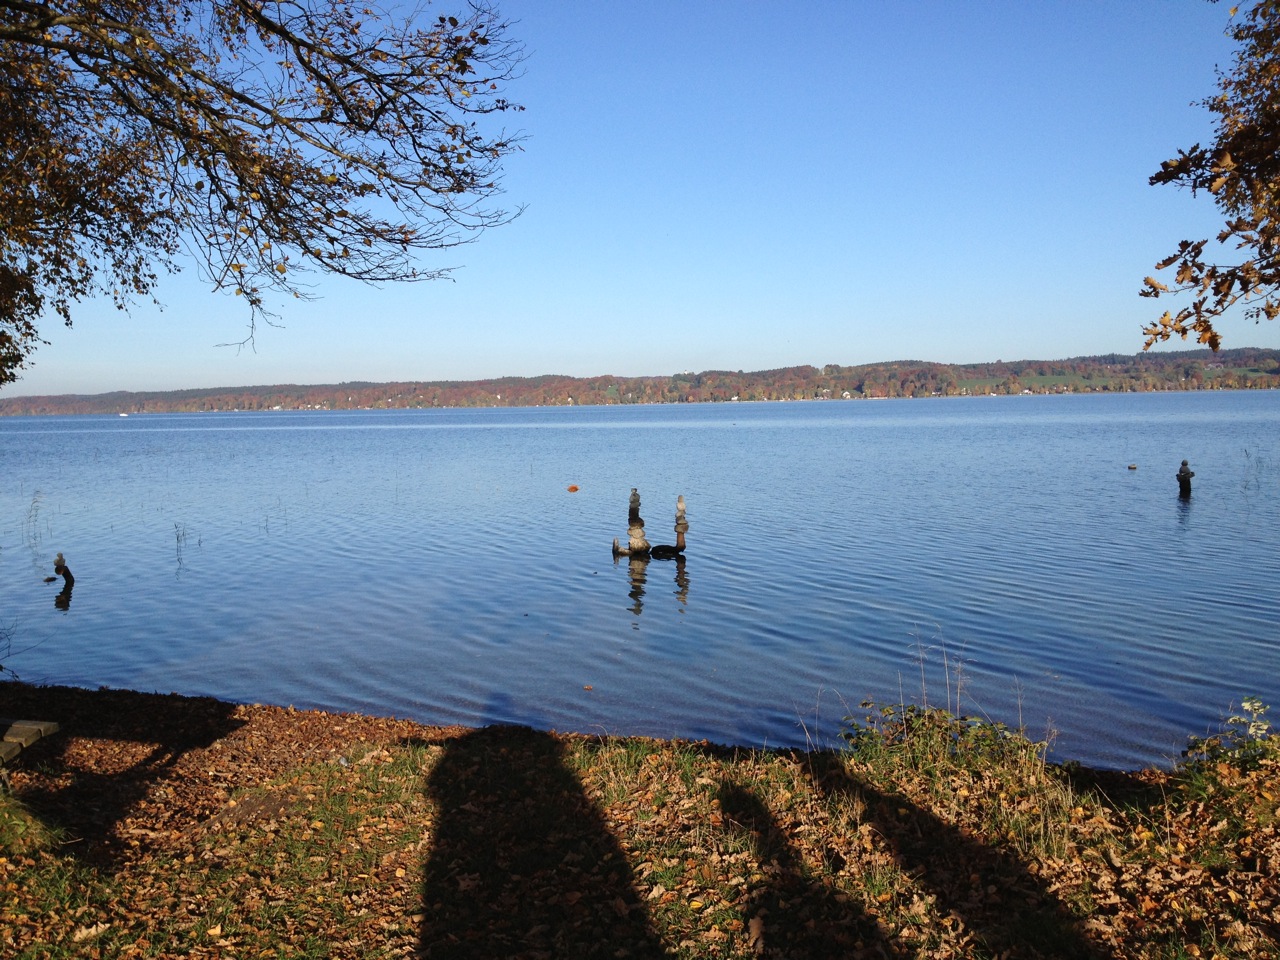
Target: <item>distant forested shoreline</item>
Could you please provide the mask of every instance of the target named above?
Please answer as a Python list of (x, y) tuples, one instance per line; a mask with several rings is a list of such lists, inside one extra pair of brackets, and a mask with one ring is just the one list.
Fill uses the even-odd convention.
[(471, 381), (350, 382), (324, 385), (280, 385), (78, 395), (0, 397), (0, 416), (289, 410), (398, 409), (441, 407), (481, 407), (806, 400), (1104, 392), (1138, 392), (1218, 389), (1274, 389), (1280, 387), (1280, 349), (1240, 348), (1213, 353), (1207, 349), (1161, 353), (1113, 354), (1046, 361), (1033, 360), (963, 364), (899, 361), (854, 365), (798, 366), (750, 372), (714, 370), (642, 377), (599, 376), (580, 378), (566, 376), (508, 377)]

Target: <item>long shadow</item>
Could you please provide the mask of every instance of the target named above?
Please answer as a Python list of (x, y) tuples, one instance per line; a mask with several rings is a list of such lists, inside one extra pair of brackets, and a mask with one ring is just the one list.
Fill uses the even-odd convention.
[(980, 841), (902, 798), (887, 795), (853, 777), (835, 753), (816, 753), (809, 757), (814, 784), (825, 794), (852, 797), (865, 807), (867, 818), (895, 853), (900, 867), (937, 898), (934, 909), (939, 916), (957, 916), (991, 956), (1073, 958), (1100, 960), (1111, 955), (1085, 935), (1081, 923), (1019, 858)]
[(657, 958), (666, 955), (637, 894), (627, 859), (573, 773), (565, 765), (562, 748), (552, 736), (523, 727), (474, 730), (445, 743), (445, 753), (429, 776), (426, 792), (435, 809), (435, 834), (424, 872), (420, 956), (435, 958)]
[(751, 890), (744, 906), (750, 922), (747, 931), (750, 945), (760, 957), (831, 958), (854, 956), (897, 956), (874, 919), (850, 902), (837, 898), (831, 889), (805, 875), (799, 858), (763, 802), (752, 793), (734, 784), (722, 784), (718, 797), (722, 811), (729, 825), (747, 833), (755, 859), (760, 863), (769, 879)]
[[(110, 870), (146, 840), (122, 836), (117, 829), (187, 751), (205, 748), (243, 725), (231, 715), (235, 705), (207, 698), (191, 698), (102, 689), (94, 691), (65, 687), (44, 687), (12, 682), (0, 684), (0, 715), (20, 719), (52, 720), (59, 724), (59, 732), (38, 741), (22, 753), (17, 762), (41, 771), (21, 793), (23, 803), (46, 823), (62, 830), (66, 839), (65, 850), (84, 861)], [(87, 770), (71, 755), (70, 740), (74, 737), (111, 741), (119, 744), (111, 770)]]
[(1066, 779), (1074, 792), (1093, 797), (1110, 806), (1120, 809), (1126, 808), (1146, 813), (1167, 800), (1167, 790), (1161, 782), (1145, 779), (1141, 774), (1123, 771), (1095, 770), (1074, 765), (1067, 765), (1059, 769), (1059, 774)]

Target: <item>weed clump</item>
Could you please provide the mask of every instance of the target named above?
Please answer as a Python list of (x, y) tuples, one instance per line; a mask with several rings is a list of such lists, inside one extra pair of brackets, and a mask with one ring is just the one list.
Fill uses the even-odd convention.
[(1263, 760), (1269, 757), (1273, 759), (1280, 755), (1280, 745), (1271, 734), (1271, 723), (1265, 716), (1269, 709), (1256, 696), (1242, 699), (1241, 707), (1244, 715), (1231, 715), (1220, 732), (1206, 737), (1190, 736), (1187, 749), (1183, 751), (1183, 769), (1208, 764), (1227, 764), (1243, 772), (1256, 769)]
[(847, 729), (842, 733), (853, 763), (866, 770), (865, 775), (879, 783), (891, 783), (913, 800), (943, 813), (954, 822), (967, 824), (981, 834), (1008, 843), (1020, 855), (1061, 858), (1068, 851), (1071, 821), (1079, 817), (1082, 803), (1064, 772), (1046, 762), (1048, 742), (1030, 740), (1023, 731), (980, 718), (957, 716), (943, 709), (913, 705), (879, 706), (872, 702), (861, 704), (869, 712), (862, 718), (846, 717)]

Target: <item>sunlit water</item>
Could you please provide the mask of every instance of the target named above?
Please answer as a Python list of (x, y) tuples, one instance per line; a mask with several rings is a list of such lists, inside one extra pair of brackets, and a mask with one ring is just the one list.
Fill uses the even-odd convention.
[[(1055, 756), (1122, 768), (1170, 761), (1192, 733), (1206, 733), (1248, 694), (1280, 707), (1280, 562), (1275, 544), (1280, 508), (1280, 392), (626, 407), (29, 418), (0, 418), (0, 626), (12, 636), (4, 665), (28, 681), (157, 690), (471, 724), (518, 722), (549, 729), (688, 737), (751, 745), (829, 744), (864, 699), (951, 705), (1053, 736)], [(671, 543), (676, 495), (686, 496), (690, 527), (685, 562), (614, 563), (610, 543), (626, 536), (627, 495), (638, 486), (650, 541)], [(77, 580), (65, 611), (54, 605), (61, 584), (44, 583), (60, 550)], [(1184, 456), (1197, 474), (1190, 502), (1179, 501), (1173, 475)]]

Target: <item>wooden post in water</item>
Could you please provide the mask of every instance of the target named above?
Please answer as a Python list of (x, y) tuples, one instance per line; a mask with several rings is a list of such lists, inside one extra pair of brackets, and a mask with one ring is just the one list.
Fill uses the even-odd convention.
[(640, 505), (640, 499), (637, 488), (632, 488), (629, 501), (628, 520), (628, 534), (629, 540), (628, 547), (624, 549), (619, 546), (619, 541), (615, 538), (613, 545), (614, 556), (647, 556), (650, 550), (650, 545), (645, 537), (644, 522), (639, 513)]
[(674, 546), (663, 544), (651, 546), (645, 537), (643, 520), (639, 514), (640, 500), (637, 488), (632, 488), (629, 506), (628, 524), (629, 542), (626, 548), (621, 547), (616, 537), (613, 542), (613, 553), (615, 557), (624, 556), (664, 559), (670, 559), (682, 555), (686, 545), (685, 536), (689, 527), (686, 517), (686, 507), (683, 495), (678, 496), (676, 508), (675, 522), (676, 542)]
[(64, 586), (55, 599), (55, 606), (61, 610), (68, 610), (74, 583), (74, 578), (66, 565), (63, 555), (60, 551), (56, 556), (54, 569), (55, 575), (45, 578), (46, 583), (55, 581), (59, 575), (63, 578)]

